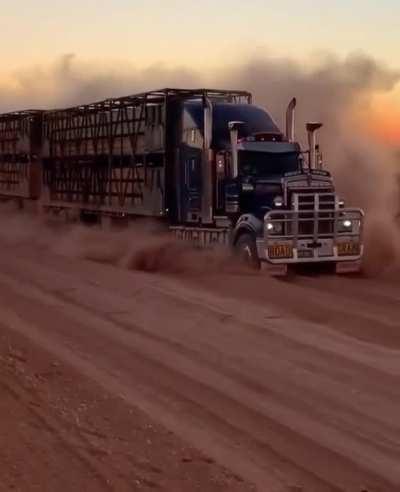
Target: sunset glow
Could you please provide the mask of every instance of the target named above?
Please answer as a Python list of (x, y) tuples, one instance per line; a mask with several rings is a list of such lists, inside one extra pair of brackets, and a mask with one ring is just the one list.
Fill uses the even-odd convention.
[[(92, 67), (97, 79), (107, 70), (107, 77), (118, 77), (122, 71), (134, 73), (161, 66), (164, 74), (169, 71), (190, 72), (190, 76), (182, 77), (182, 84), (198, 80), (215, 80), (214, 74), (230, 66), (243, 66), (251, 60), (274, 57), (301, 65), (307, 71), (325, 57), (336, 56), (343, 60), (349, 53), (363, 53), (392, 71), (400, 66), (398, 20), (400, 16), (400, 3), (396, 0), (384, 0), (378, 4), (369, 0), (336, 1), (317, 5), (311, 0), (283, 0), (273, 5), (263, 0), (254, 0), (250, 3), (239, 0), (205, 0), (198, 2), (179, 0), (145, 0), (84, 1), (16, 0), (2, 6), (0, 25), (0, 107), (16, 107), (20, 104), (34, 105), (43, 101), (37, 95), (42, 86), (48, 91), (50, 105), (64, 101), (57, 96), (62, 90), (59, 79), (49, 82), (49, 73), (62, 57), (71, 53), (83, 62), (84, 69), (78, 80), (87, 78), (86, 71)], [(385, 86), (376, 88), (376, 100), (371, 106), (374, 122), (373, 132), (385, 141), (396, 144), (400, 139), (400, 90)], [(33, 85), (31, 99), (17, 97)], [(154, 85), (162, 84), (165, 79), (153, 77)], [(131, 92), (128, 84), (121, 84), (121, 91)]]
[(360, 124), (369, 134), (373, 138), (393, 146), (400, 148), (400, 87), (396, 87), (396, 89), (387, 94), (374, 96), (370, 103), (370, 107), (359, 121)]
[(400, 108), (394, 113), (378, 114), (376, 115), (377, 133), (378, 138), (384, 142), (400, 148)]

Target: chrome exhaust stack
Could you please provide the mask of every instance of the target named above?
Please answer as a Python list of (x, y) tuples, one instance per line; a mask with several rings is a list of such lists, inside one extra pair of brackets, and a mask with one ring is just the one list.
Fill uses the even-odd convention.
[(320, 167), (318, 162), (317, 155), (317, 139), (316, 132), (324, 125), (321, 123), (306, 123), (306, 127), (308, 135), (309, 151), (309, 169), (317, 169)]

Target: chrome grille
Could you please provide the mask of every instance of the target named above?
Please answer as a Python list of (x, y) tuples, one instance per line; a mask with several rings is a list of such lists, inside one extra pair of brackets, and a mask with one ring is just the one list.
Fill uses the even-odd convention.
[(298, 215), (298, 220), (297, 224), (288, 224), (287, 234), (294, 234), (293, 227), (297, 227), (297, 234), (301, 236), (312, 236), (316, 237), (320, 235), (331, 235), (334, 233), (335, 221), (335, 210), (337, 210), (337, 199), (335, 193), (293, 193), (292, 198), (292, 205), (293, 209)]
[(300, 212), (303, 211), (334, 211), (336, 206), (336, 197), (335, 193), (293, 193), (292, 197), (293, 209)]

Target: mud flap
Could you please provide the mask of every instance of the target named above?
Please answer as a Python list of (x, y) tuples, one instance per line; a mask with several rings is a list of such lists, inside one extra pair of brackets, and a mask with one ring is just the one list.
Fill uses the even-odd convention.
[(288, 272), (288, 265), (286, 264), (274, 264), (263, 261), (261, 264), (261, 269), (269, 275), (275, 277), (282, 277), (287, 276)]
[(361, 263), (360, 259), (355, 261), (349, 261), (337, 262), (336, 265), (336, 274), (340, 274), (357, 273), (361, 271)]

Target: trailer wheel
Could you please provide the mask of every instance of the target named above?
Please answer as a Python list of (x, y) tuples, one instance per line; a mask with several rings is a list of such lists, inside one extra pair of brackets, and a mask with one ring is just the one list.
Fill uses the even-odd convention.
[(235, 251), (240, 261), (246, 265), (250, 268), (258, 270), (262, 267), (258, 256), (255, 237), (251, 234), (245, 233), (240, 236), (237, 241), (235, 247)]

